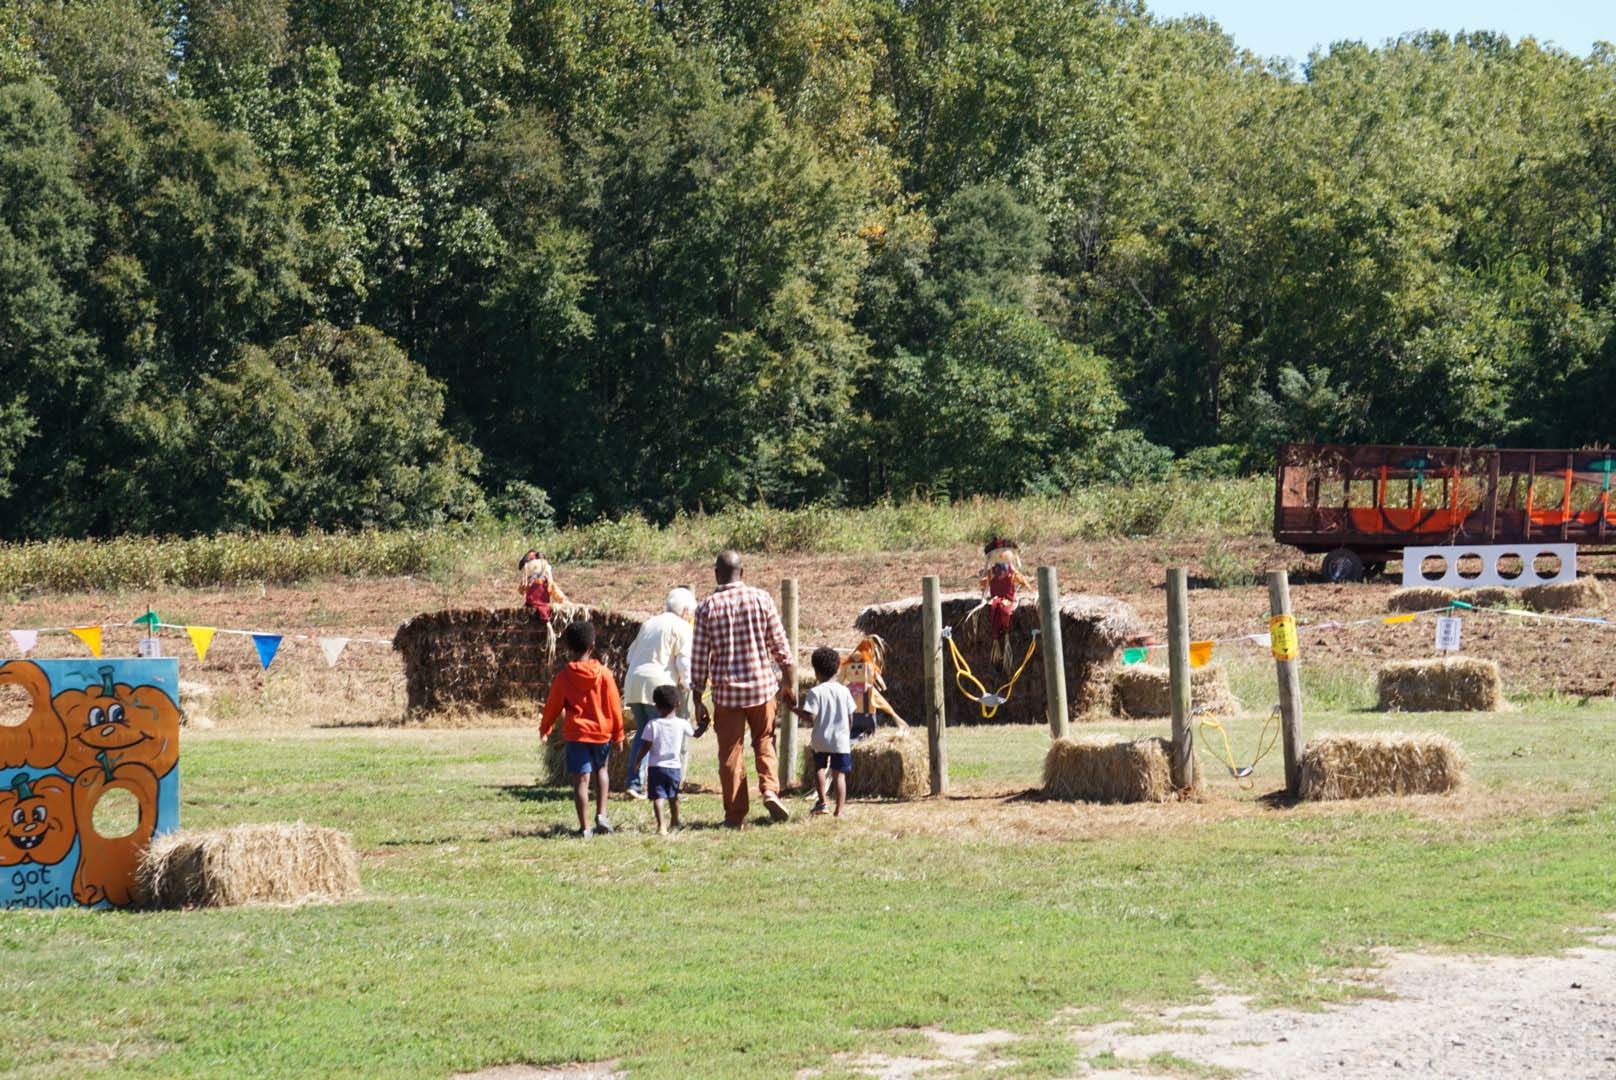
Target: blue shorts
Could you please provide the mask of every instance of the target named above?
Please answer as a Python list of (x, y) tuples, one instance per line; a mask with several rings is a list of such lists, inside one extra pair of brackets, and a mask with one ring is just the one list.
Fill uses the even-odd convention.
[(647, 772), (647, 795), (653, 799), (665, 799), (676, 800), (679, 796), (682, 778), (680, 769), (651, 766)]
[(564, 744), (565, 771), (572, 775), (581, 775), (605, 769), (611, 750), (611, 743), (586, 743), (569, 741)]
[(813, 757), (816, 770), (828, 768), (832, 771), (850, 775), (852, 762), (851, 753), (828, 753), (814, 752)]

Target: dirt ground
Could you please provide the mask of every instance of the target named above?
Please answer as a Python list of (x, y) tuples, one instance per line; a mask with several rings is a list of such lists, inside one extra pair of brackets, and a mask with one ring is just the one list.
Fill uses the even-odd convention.
[[(0, 628), (124, 623), (153, 606), (167, 622), (310, 635), (310, 640), (287, 639), (269, 673), (261, 671), (250, 638), (220, 635), (200, 666), (182, 632), (164, 631), (167, 654), (180, 656), (191, 691), (188, 709), (203, 722), (233, 726), (397, 723), (404, 710), (399, 660), (387, 646), (352, 644), (334, 669), (328, 669), (313, 636), (390, 637), (400, 623), (419, 612), (454, 606), (503, 606), (516, 601), (515, 582), (501, 576), (441, 582), (412, 578), (332, 581), (296, 586), (46, 595), (0, 605)], [(1105, 594), (1126, 600), (1162, 641), (1165, 637), (1164, 567), (1185, 564), (1192, 573), (1192, 637), (1221, 637), (1265, 631), (1268, 603), (1260, 573), (1285, 566), (1293, 570), (1292, 602), (1302, 629), (1303, 662), (1369, 674), (1391, 658), (1433, 655), (1432, 622), (1313, 631), (1311, 626), (1384, 613), (1394, 579), (1339, 585), (1319, 581), (1313, 560), (1259, 538), (1222, 541), (1218, 558), (1250, 575), (1250, 584), (1215, 589), (1208, 579), (1209, 545), (1193, 541), (1106, 541), (1026, 551), (1027, 563), (1057, 565), (1063, 591)], [(980, 555), (969, 546), (939, 550), (850, 556), (752, 556), (747, 578), (772, 589), (786, 576), (799, 579), (803, 644), (851, 644), (851, 622), (866, 604), (918, 594), (921, 576), (937, 572), (947, 588), (970, 588)], [(1500, 661), (1507, 694), (1609, 695), (1616, 691), (1616, 671), (1605, 660), (1613, 628), (1478, 615), (1466, 620), (1463, 652)], [(656, 611), (667, 588), (680, 583), (710, 589), (710, 564), (703, 562), (558, 567), (561, 583), (574, 599), (620, 609)], [(36, 656), (83, 656), (83, 646), (67, 634), (42, 635)], [(108, 655), (133, 655), (137, 631), (120, 625), (108, 633)], [(1616, 564), (1586, 560), (1581, 572), (1616, 579)], [(1251, 644), (1224, 645), (1225, 653), (1260, 655)]]

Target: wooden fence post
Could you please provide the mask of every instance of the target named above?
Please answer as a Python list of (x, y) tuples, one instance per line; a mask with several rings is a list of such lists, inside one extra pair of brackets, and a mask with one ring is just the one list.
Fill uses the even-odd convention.
[[(1286, 792), (1293, 798), (1300, 794), (1300, 770), (1299, 759), (1301, 744), (1302, 705), (1294, 623), (1291, 613), (1287, 571), (1280, 570), (1267, 573), (1271, 615), (1270, 631), (1275, 659), (1281, 716)], [(1280, 658), (1288, 652), (1289, 658)]]
[(1167, 572), (1168, 643), (1173, 751), (1171, 765), (1171, 781), (1177, 790), (1190, 790), (1199, 787), (1198, 765), (1194, 750), (1194, 737), (1191, 725), (1191, 669), (1189, 655), (1189, 632), (1187, 586), (1187, 571), (1183, 568), (1170, 568)]
[(939, 576), (926, 576), (922, 578), (923, 607), (923, 641), (922, 646), (924, 707), (929, 746), (930, 774), (930, 788), (932, 796), (945, 796), (948, 791), (949, 781), (947, 760), (941, 594)]
[(1060, 620), (1060, 597), (1055, 566), (1046, 565), (1038, 567), (1037, 576), (1046, 696), (1046, 712), (1052, 739), (1065, 738), (1068, 734), (1068, 702), (1065, 679), (1063, 642)]
[[(781, 709), (778, 714), (780, 722), (776, 725), (780, 736), (779, 755), (779, 778), (781, 792), (787, 791), (797, 784), (799, 773), (799, 733), (797, 716), (788, 709)], [(781, 613), (790, 653), (796, 665), (802, 661), (799, 637), (799, 601), (797, 579), (783, 579), (781, 586)]]

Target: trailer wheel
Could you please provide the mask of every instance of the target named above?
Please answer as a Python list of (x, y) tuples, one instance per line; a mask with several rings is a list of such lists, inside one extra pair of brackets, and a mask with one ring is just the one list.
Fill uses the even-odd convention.
[(1362, 580), (1365, 572), (1364, 562), (1357, 553), (1347, 548), (1340, 548), (1330, 552), (1324, 556), (1321, 569), (1326, 580), (1336, 583)]

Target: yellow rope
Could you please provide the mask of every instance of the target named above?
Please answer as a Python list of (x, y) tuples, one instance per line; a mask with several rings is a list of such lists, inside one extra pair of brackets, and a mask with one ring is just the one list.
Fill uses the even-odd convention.
[[(951, 628), (943, 633), (956, 665), (956, 683), (963, 695), (979, 705), (984, 719), (992, 719), (1000, 706), (1008, 702), (1011, 691), (1030, 661), (1037, 647), (1037, 633), (1031, 637), (1028, 648), (1021, 663), (1007, 682), (1000, 687), (996, 693), (990, 695), (987, 689), (975, 675), (954, 641)], [(965, 680), (969, 680), (978, 690), (974, 695), (965, 685)]]
[(1226, 730), (1221, 722), (1212, 718), (1202, 718), (1199, 722), (1199, 728), (1203, 739), (1208, 728), (1214, 730), (1220, 735), (1223, 749), (1222, 762), (1241, 788), (1249, 790), (1253, 786), (1252, 775), (1257, 765), (1277, 744), (1280, 731), (1276, 721), (1281, 713), (1276, 705), (1271, 711), (1259, 734), (1257, 752), (1250, 765), (1242, 768), (1234, 759)]

